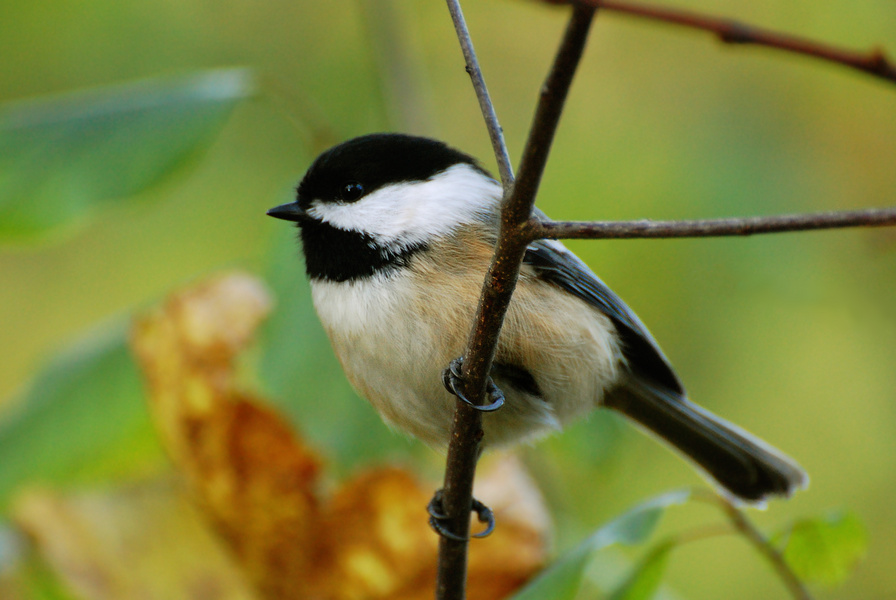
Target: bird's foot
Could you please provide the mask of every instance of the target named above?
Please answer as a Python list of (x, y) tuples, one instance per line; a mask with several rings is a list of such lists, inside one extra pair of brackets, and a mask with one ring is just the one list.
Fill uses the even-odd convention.
[[(446, 521), (450, 518), (444, 513), (442, 504), (444, 494), (442, 489), (438, 489), (435, 493), (433, 497), (427, 506), (427, 511), (430, 515), (429, 524), (440, 536), (457, 541), (468, 541), (468, 537), (458, 535), (448, 530), (446, 526)], [(476, 513), (478, 520), (482, 523), (486, 523), (486, 528), (482, 531), (472, 535), (473, 538), (482, 538), (488, 536), (495, 529), (495, 520), (494, 515), (490, 508), (478, 500), (474, 498), (472, 500), (472, 511)]]
[(448, 367), (442, 373), (442, 378), (443, 384), (447, 390), (469, 406), (481, 412), (492, 412), (501, 408), (504, 404), (505, 400), (503, 392), (496, 386), (490, 377), (486, 381), (486, 393), (489, 403), (482, 405), (477, 404), (468, 399), (461, 391), (463, 358), (460, 357), (451, 361)]

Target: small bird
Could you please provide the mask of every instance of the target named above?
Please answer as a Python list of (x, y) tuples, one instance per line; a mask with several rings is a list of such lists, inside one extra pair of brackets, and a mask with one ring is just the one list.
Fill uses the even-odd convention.
[[(270, 209), (267, 215), (297, 223), (314, 305), (348, 379), (388, 423), (435, 447), (447, 447), (456, 399), (443, 384), (442, 370), (463, 353), (498, 233), (502, 186), (473, 158), (436, 140), (400, 134), (380, 133), (355, 138), (327, 150), (314, 161), (298, 186), (296, 201)], [(790, 458), (755, 437), (689, 401), (680, 380), (653, 337), (632, 310), (560, 241), (542, 240), (529, 244), (499, 339), (490, 378), (507, 399), (502, 408), (483, 415), (484, 446), (496, 447), (533, 440), (601, 406), (621, 413), (690, 459), (732, 498), (757, 504), (772, 496), (788, 496), (808, 483), (806, 473)]]

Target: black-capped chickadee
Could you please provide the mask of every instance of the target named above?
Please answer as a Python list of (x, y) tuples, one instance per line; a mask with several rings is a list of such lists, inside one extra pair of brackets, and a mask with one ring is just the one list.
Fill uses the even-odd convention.
[[(502, 186), (471, 157), (435, 140), (398, 134), (373, 134), (350, 140), (323, 153), (311, 165), (297, 189), (296, 201), (268, 210), (270, 216), (298, 223), (315, 308), (349, 380), (389, 423), (433, 446), (447, 447), (456, 399), (443, 388), (441, 371), (464, 351), (484, 277), (496, 244)], [(558, 428), (600, 405), (620, 412), (679, 450), (734, 497), (756, 503), (772, 495), (788, 495), (807, 484), (807, 475), (794, 461), (753, 436), (690, 402), (680, 381), (658, 345), (641, 321), (584, 263), (557, 241), (534, 241), (526, 251), (520, 277), (501, 332), (491, 377), (507, 398), (504, 407), (483, 417), (484, 444), (494, 446), (529, 440)]]

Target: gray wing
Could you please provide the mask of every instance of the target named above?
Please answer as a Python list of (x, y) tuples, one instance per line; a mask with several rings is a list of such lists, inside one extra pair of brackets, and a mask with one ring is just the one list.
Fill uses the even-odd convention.
[(604, 405), (620, 412), (650, 430), (693, 461), (730, 493), (749, 502), (760, 502), (769, 496), (790, 494), (807, 483), (807, 475), (793, 460), (769, 445), (687, 400), (682, 384), (650, 333), (631, 310), (573, 254), (558, 242), (544, 240), (530, 244), (523, 260), (543, 281), (557, 286), (606, 314), (616, 326), (630, 375), (623, 385), (604, 397)]
[(532, 268), (540, 279), (557, 286), (581, 299), (605, 314), (612, 320), (620, 336), (623, 354), (628, 368), (636, 377), (683, 398), (685, 393), (682, 384), (651, 334), (630, 308), (611, 290), (576, 256), (558, 241), (540, 240), (529, 244), (522, 263)]

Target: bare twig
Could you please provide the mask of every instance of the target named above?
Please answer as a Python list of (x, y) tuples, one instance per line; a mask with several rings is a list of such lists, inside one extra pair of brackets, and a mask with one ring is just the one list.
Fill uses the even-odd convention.
[(723, 507), (734, 527), (744, 535), (753, 545), (769, 562), (796, 600), (813, 600), (811, 596), (801, 580), (797, 576), (784, 559), (782, 555), (761, 532), (748, 520), (743, 512), (727, 502), (723, 502)]
[(458, 0), (446, 0), (450, 12), (466, 63), (466, 69), (471, 79), (489, 134), (505, 193), (507, 197), (514, 181), (513, 169), (503, 135), (503, 130), (499, 123), (497, 115), (489, 95), (463, 14)]
[[(527, 242), (521, 231), (529, 219), (537, 190), (564, 102), (582, 54), (595, 9), (575, 7), (551, 70), (543, 87), (530, 135), (525, 148), (519, 177), (502, 209), (502, 225), (494, 258), (485, 279), (473, 330), (465, 352), (462, 372), (463, 392), (468, 399), (482, 399), (501, 327), (519, 272), (520, 264)], [(481, 414), (458, 400), (448, 449), (442, 508), (452, 518), (445, 524), (451, 532), (465, 537), (469, 528), (469, 517), (472, 500), (472, 485), (482, 437)], [(464, 598), (467, 543), (442, 536), (440, 540), (437, 598), (441, 600), (459, 600)]]
[(528, 231), (530, 241), (542, 238), (561, 239), (656, 238), (744, 236), (758, 234), (865, 226), (863, 227), (896, 225), (896, 207), (884, 208), (759, 217), (746, 217), (676, 221), (637, 220), (633, 221), (603, 221), (567, 222), (530, 220)]
[(896, 64), (890, 61), (881, 48), (863, 52), (845, 49), (792, 35), (764, 29), (730, 19), (704, 15), (686, 10), (615, 0), (570, 0), (575, 5), (589, 6), (705, 31), (712, 33), (724, 44), (753, 44), (804, 55), (839, 64), (891, 82), (896, 83)]

